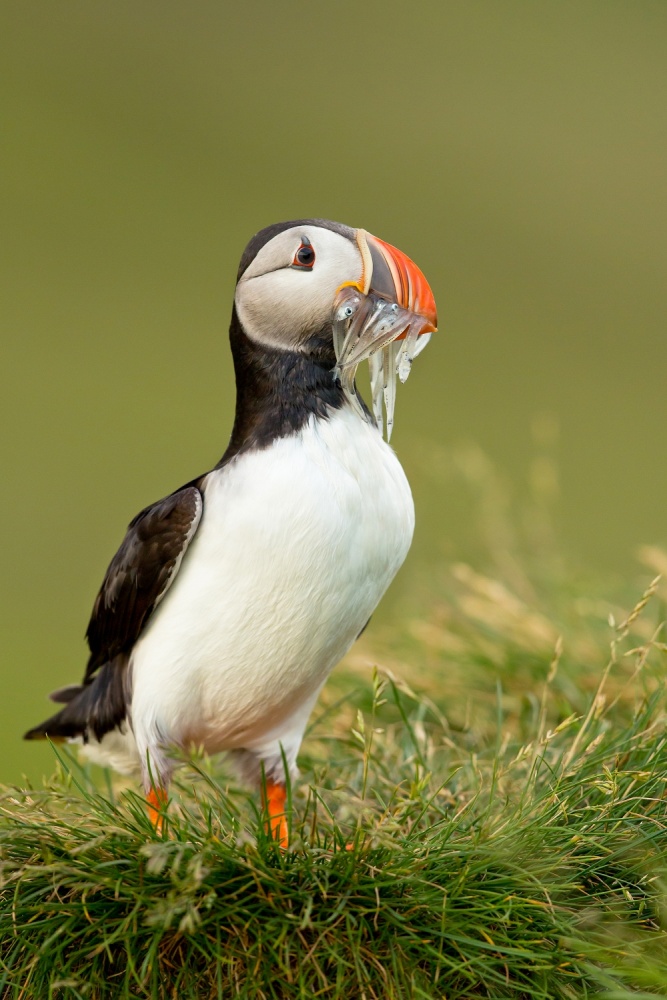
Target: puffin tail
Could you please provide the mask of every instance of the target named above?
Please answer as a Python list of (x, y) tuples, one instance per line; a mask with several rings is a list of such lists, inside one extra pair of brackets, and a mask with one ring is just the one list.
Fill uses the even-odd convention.
[(46, 739), (47, 737), (53, 741), (60, 741), (84, 735), (87, 729), (87, 721), (84, 711), (78, 711), (77, 696), (84, 691), (83, 686), (71, 686), (67, 689), (60, 689), (50, 695), (51, 700), (58, 702), (64, 701), (63, 697), (57, 697), (65, 690), (72, 695), (67, 699), (66, 706), (43, 722), (27, 731), (22, 738), (29, 740)]
[(53, 741), (82, 738), (86, 743), (91, 735), (100, 740), (104, 734), (120, 725), (127, 715), (127, 704), (125, 684), (127, 674), (125, 657), (118, 657), (102, 666), (90, 681), (81, 685), (70, 685), (54, 691), (50, 696), (52, 701), (65, 704), (62, 708), (43, 722), (27, 731), (23, 738), (27, 740), (49, 739)]

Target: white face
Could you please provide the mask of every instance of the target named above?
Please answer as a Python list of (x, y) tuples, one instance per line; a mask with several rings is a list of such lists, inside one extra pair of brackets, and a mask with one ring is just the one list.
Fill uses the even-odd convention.
[[(272, 347), (303, 351), (306, 337), (319, 331), (331, 321), (333, 303), (337, 291), (343, 283), (360, 281), (363, 271), (362, 255), (356, 244), (339, 233), (311, 225), (293, 227), (277, 235), (262, 248), (239, 280), (235, 297), (237, 313), (247, 335), (254, 340)], [(296, 256), (302, 246), (310, 247), (315, 255), (312, 267), (300, 266)]]

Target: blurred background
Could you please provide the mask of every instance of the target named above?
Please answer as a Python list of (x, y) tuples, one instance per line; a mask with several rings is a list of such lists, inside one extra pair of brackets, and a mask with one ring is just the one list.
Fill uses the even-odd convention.
[(452, 559), (484, 560), (466, 489), (452, 470), (494, 477), (504, 496), (548, 501), (563, 552), (571, 563), (618, 581), (634, 579), (638, 543), (667, 543), (665, 268), (667, 261), (667, 6), (662, 2), (489, 0), (315, 4), (162, 0), (29, 4), (7, 0), (0, 9), (2, 149), (0, 311), (2, 330), (2, 664), (5, 693), (0, 701), (0, 781), (38, 775), (53, 764), (49, 749), (20, 743), (19, 735), (49, 712), (48, 690), (81, 677), (85, 661), (83, 635), (94, 596), (127, 523), (139, 509), (216, 463), (231, 428), (234, 393), (227, 333), (237, 263), (248, 237), (271, 221), (318, 215), (365, 228), (406, 251), (424, 269), (435, 292), (442, 326), (398, 397), (394, 445), (411, 478), (418, 511), (417, 536), (408, 563), (379, 614), (380, 624), (416, 611), (441, 565)]

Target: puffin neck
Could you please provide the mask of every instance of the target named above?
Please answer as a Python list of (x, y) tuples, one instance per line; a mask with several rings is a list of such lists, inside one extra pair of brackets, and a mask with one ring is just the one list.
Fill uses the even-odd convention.
[(236, 408), (234, 424), (229, 444), (216, 468), (220, 468), (241, 452), (268, 447), (275, 440), (298, 432), (312, 416), (326, 419), (333, 410), (340, 409), (346, 402), (343, 391), (333, 374), (335, 359), (331, 333), (323, 331), (321, 335), (312, 337), (309, 352), (283, 351), (260, 344), (250, 339), (244, 331), (234, 306), (230, 328), (230, 340), (236, 379)]

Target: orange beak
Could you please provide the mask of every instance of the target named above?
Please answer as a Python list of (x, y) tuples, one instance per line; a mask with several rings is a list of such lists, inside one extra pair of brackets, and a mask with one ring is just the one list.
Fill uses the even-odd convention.
[(364, 266), (364, 271), (358, 286), (363, 294), (373, 293), (394, 302), (425, 319), (424, 326), (420, 333), (434, 332), (437, 328), (437, 315), (434, 297), (430, 287), (423, 273), (409, 257), (396, 248), (359, 228), (356, 235)]

